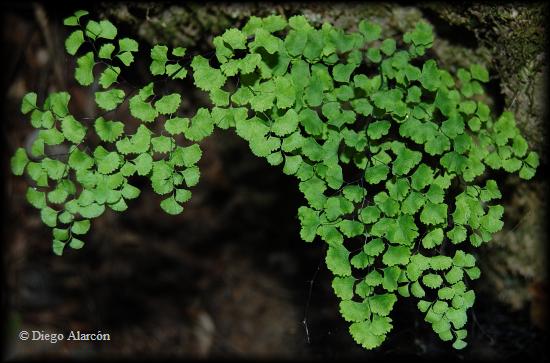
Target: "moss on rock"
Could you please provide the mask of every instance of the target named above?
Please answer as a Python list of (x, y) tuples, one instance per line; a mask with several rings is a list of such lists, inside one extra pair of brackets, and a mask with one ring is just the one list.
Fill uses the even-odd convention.
[[(498, 79), (504, 103), (504, 107), (513, 111), (519, 126), (526, 137), (531, 147), (539, 152), (543, 150), (547, 139), (546, 130), (543, 123), (544, 117), (544, 107), (547, 97), (545, 92), (546, 66), (544, 49), (545, 41), (545, 19), (546, 7), (545, 3), (500, 5), (482, 4), (477, 4), (469, 6), (437, 3), (425, 6), (425, 12), (448, 24), (464, 31), (472, 32), (479, 43), (479, 49), (486, 49), (488, 67), (498, 75)], [(545, 162), (545, 155), (541, 153), (541, 157)]]

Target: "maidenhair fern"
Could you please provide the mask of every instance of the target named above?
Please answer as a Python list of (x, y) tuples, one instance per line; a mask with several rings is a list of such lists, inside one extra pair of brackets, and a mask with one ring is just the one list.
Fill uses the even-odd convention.
[[(53, 252), (60, 256), (65, 248), (80, 249), (84, 244), (80, 237), (90, 229), (90, 220), (98, 217), (108, 208), (119, 212), (127, 209), (126, 201), (138, 197), (141, 191), (127, 181), (133, 174), (149, 178), (154, 191), (164, 197), (160, 207), (169, 214), (179, 214), (201, 176), (197, 164), (202, 154), (198, 143), (218, 128), (233, 129), (248, 142), (252, 153), (298, 179), (306, 204), (298, 209), (301, 239), (310, 243), (318, 236), (327, 243), (326, 264), (335, 277), (332, 284), (353, 338), (367, 350), (380, 346), (392, 328), (390, 313), (399, 296), (415, 298), (420, 312), (443, 341), (452, 341), (456, 349), (465, 347), (467, 311), (474, 303), (475, 295), (468, 283), (481, 275), (474, 256), (465, 250), (487, 243), (502, 226), (503, 207), (498, 204), (501, 195), (496, 181), (485, 178), (486, 167), (518, 173), (524, 180), (532, 178), (539, 162), (518, 130), (511, 112), (494, 117), (481, 97), (490, 74), (478, 64), (452, 74), (438, 67), (437, 61), (426, 55), (434, 40), (431, 27), (422, 21), (400, 39), (381, 39), (381, 26), (361, 20), (356, 33), (347, 33), (327, 23), (317, 30), (303, 16), (251, 18), (241, 30), (231, 28), (213, 39), (216, 61), (199, 55), (192, 57), (189, 70), (184, 65), (186, 49), (155, 45), (150, 52), (150, 71), (155, 80), (130, 92), (123, 88), (121, 78), (133, 61), (139, 44), (130, 38), (117, 39), (117, 29), (110, 21), (82, 21), (88, 13), (80, 10), (64, 22), (74, 29), (65, 42), (67, 53), (76, 56), (75, 80), (84, 86), (100, 83), (94, 97), (100, 113), (93, 124), (77, 120), (69, 111), (70, 94), (66, 92), (51, 93), (41, 104), (35, 92), (24, 96), (20, 111), (30, 116), (31, 125), (40, 130), (29, 152), (20, 147), (10, 161), (14, 175), (26, 173), (33, 181), (26, 194), (28, 201), (40, 211), (43, 222), (53, 229)], [(181, 94), (160, 94), (155, 86), (158, 81), (185, 79), (189, 71), (197, 87), (208, 94), (213, 107), (197, 109), (193, 117), (181, 117)], [(127, 103), (131, 115), (142, 122), (131, 135), (114, 112)], [(67, 144), (68, 155), (48, 155), (48, 146)], [(88, 138), (95, 132), (101, 142), (92, 150)], [(154, 124), (159, 122), (164, 130), (156, 134)], [(188, 140), (185, 147), (177, 144), (176, 138)]]

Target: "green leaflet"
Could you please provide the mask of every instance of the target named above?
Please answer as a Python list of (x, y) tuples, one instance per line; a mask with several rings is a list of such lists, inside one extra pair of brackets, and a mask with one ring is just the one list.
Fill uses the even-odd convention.
[(347, 276), (351, 275), (351, 268), (349, 260), (349, 251), (345, 247), (341, 245), (336, 244), (334, 245), (329, 245), (326, 258), (327, 267), (337, 276)]
[(392, 309), (394, 304), (397, 300), (395, 294), (391, 293), (387, 293), (385, 294), (375, 295), (370, 298), (369, 299), (370, 306), (373, 313), (383, 316), (387, 316)]
[(303, 240), (307, 242), (312, 242), (317, 232), (317, 228), (321, 225), (320, 224), (319, 212), (307, 207), (303, 206), (298, 209), (298, 217), (301, 224), (301, 228), (300, 235)]
[(182, 118), (178, 117), (175, 117), (170, 119), (166, 120), (164, 127), (165, 127), (166, 131), (173, 135), (175, 135), (183, 133), (187, 128), (189, 124), (189, 119)]
[(133, 62), (134, 58), (132, 53), (137, 52), (139, 47), (138, 43), (134, 40), (129, 38), (123, 38), (118, 40), (119, 51), (116, 56), (125, 66), (129, 66)]
[(377, 121), (370, 124), (369, 125), (367, 129), (367, 134), (371, 139), (376, 140), (387, 134), (391, 125), (389, 121)]
[(84, 138), (86, 134), (86, 128), (71, 115), (68, 115), (62, 119), (61, 123), (61, 127), (64, 137), (68, 140), (75, 144), (81, 143)]
[(360, 322), (354, 322), (350, 327), (350, 333), (356, 342), (362, 346), (367, 349), (373, 349), (381, 345), (385, 338), (385, 334), (379, 335), (374, 335), (372, 327), (370, 321), (362, 321)]
[(106, 121), (103, 117), (99, 117), (95, 122), (94, 127), (97, 134), (103, 141), (109, 142), (113, 142), (119, 138), (122, 134), (124, 130), (124, 124), (119, 121)]
[(343, 195), (350, 201), (354, 202), (358, 202), (362, 201), (365, 196), (366, 196), (367, 192), (365, 189), (357, 185), (349, 185), (343, 188)]
[(300, 182), (299, 188), (312, 207), (316, 209), (320, 209), (324, 208), (326, 197), (323, 192), (326, 190), (326, 184), (322, 180), (317, 177), (313, 177), (305, 181)]
[(69, 244), (70, 247), (74, 249), (80, 249), (84, 246), (84, 242), (78, 239), (73, 237), (70, 241)]
[(344, 319), (349, 322), (360, 322), (365, 320), (370, 317), (370, 313), (369, 306), (366, 302), (360, 303), (353, 301), (349, 300), (345, 300), (340, 302), (340, 311)]
[(364, 230), (364, 226), (362, 223), (355, 221), (347, 220), (343, 220), (338, 225), (341, 231), (345, 236), (349, 238), (361, 235), (362, 234)]
[(340, 299), (345, 300), (351, 300), (354, 295), (354, 291), (355, 279), (351, 276), (346, 277), (336, 277), (333, 279), (332, 286), (336, 294)]
[(201, 89), (205, 91), (210, 91), (221, 88), (225, 84), (226, 78), (220, 70), (213, 69), (209, 64), (207, 59), (201, 56), (197, 56), (193, 58), (191, 65), (194, 73), (195, 85)]
[[(27, 149), (15, 149), (9, 163), (14, 176), (27, 174), (32, 184), (26, 191), (26, 201), (39, 210), (43, 223), (52, 229), (52, 252), (60, 256), (66, 247), (79, 249), (87, 247), (81, 236), (90, 231), (91, 219), (99, 217), (107, 208), (120, 212), (132, 207), (127, 201), (138, 197), (142, 191), (128, 182), (132, 176), (148, 178), (154, 191), (162, 196), (160, 207), (170, 215), (180, 214), (200, 179), (199, 161), (203, 155), (198, 143), (219, 128), (232, 130), (249, 144), (252, 153), (297, 179), (306, 204), (297, 209), (301, 239), (309, 243), (318, 238), (328, 244), (325, 262), (334, 276), (332, 287), (340, 301), (341, 316), (350, 323), (350, 333), (356, 342), (369, 350), (381, 345), (392, 328), (390, 313), (398, 297), (417, 299), (417, 306), (436, 334), (459, 350), (466, 346), (467, 309), (472, 307), (476, 294), (466, 288), (466, 280), (480, 277), (474, 256), (457, 249), (453, 257), (442, 254), (451, 244), (479, 246), (503, 228), (502, 194), (489, 169), (502, 169), (528, 180), (534, 177), (540, 162), (508, 111), (496, 116), (482, 100), (483, 84), (491, 77), (483, 65), (475, 64), (451, 73), (441, 68), (428, 50), (435, 40), (431, 24), (422, 21), (412, 26), (400, 39), (383, 37), (381, 26), (367, 20), (360, 21), (356, 32), (348, 33), (328, 23), (314, 27), (304, 15), (251, 17), (242, 29), (223, 29), (212, 37), (216, 60), (202, 55), (186, 56), (186, 48), (155, 44), (149, 50), (151, 83), (131, 92), (125, 85), (126, 69), (133, 61), (140, 44), (131, 38), (117, 39), (118, 31), (109, 20), (87, 20), (87, 11), (78, 11), (63, 21), (70, 29), (64, 45), (69, 55), (75, 56), (75, 80), (84, 87), (98, 82), (101, 89), (92, 91), (99, 111), (93, 123), (76, 120), (69, 110), (70, 93), (53, 91), (40, 105), (42, 97), (32, 91), (23, 96), (20, 111), (39, 132)], [(198, 109), (173, 88), (170, 82), (187, 77), (189, 62), (195, 87), (205, 92), (210, 102)], [(121, 111), (127, 97), (130, 115), (138, 120), (137, 130), (121, 116), (105, 115)], [(51, 147), (68, 148), (66, 158), (52, 154)], [(89, 126), (96, 132), (89, 141)], [(94, 73), (96, 63), (101, 63), (99, 72)], [(362, 242), (360, 249), (350, 246)]]
[(406, 265), (408, 263), (409, 259), (411, 253), (409, 248), (404, 246), (390, 246), (386, 252), (383, 256), (383, 263), (389, 266), (397, 265), (398, 264), (402, 264)]
[(195, 116), (191, 119), (189, 127), (184, 130), (184, 135), (190, 140), (195, 141), (199, 141), (213, 132), (213, 121), (211, 116), (208, 110), (204, 108), (200, 108), (197, 112)]
[(135, 165), (135, 168), (139, 176), (140, 175), (147, 175), (151, 169), (153, 164), (153, 160), (150, 154), (140, 154), (133, 160)]
[(130, 113), (135, 117), (145, 122), (153, 122), (158, 115), (158, 111), (148, 102), (145, 101), (138, 95), (131, 98), (129, 102), (130, 109)]
[(121, 71), (119, 67), (110, 67), (106, 69), (105, 69), (102, 73), (99, 80), (100, 85), (104, 88), (109, 88), (112, 84), (116, 83)]
[(198, 162), (202, 156), (202, 152), (198, 144), (194, 144), (188, 147), (176, 147), (176, 150), (172, 154), (172, 161), (175, 165), (182, 166), (182, 165), (188, 167), (192, 166)]
[(29, 161), (26, 151), (22, 148), (18, 148), (17, 150), (10, 160), (12, 173), (16, 175), (23, 175), (26, 166)]
[(186, 184), (190, 187), (195, 186), (198, 182), (200, 177), (200, 173), (198, 167), (194, 166), (184, 170), (181, 175), (182, 175)]
[(70, 154), (68, 162), (69, 166), (75, 170), (85, 170), (91, 168), (94, 164), (94, 159), (90, 157), (87, 153), (82, 151), (78, 149), (74, 149)]
[(379, 164), (365, 169), (365, 179), (368, 183), (373, 184), (377, 184), (381, 181), (385, 180), (390, 170), (390, 169), (387, 165)]
[(423, 276), (422, 281), (424, 285), (430, 288), (436, 288), (440, 286), (442, 284), (443, 280), (439, 275), (432, 273), (430, 273)]
[(427, 233), (422, 240), (422, 246), (427, 249), (432, 248), (441, 244), (443, 240), (443, 231), (441, 228), (437, 228)]
[(77, 26), (79, 23), (81, 17), (86, 15), (89, 14), (87, 11), (82, 10), (78, 10), (71, 16), (65, 19), (64, 20), (63, 24), (67, 26)]
[(115, 48), (113, 44), (109, 43), (105, 44), (103, 44), (99, 50), (99, 52), (98, 54), (100, 58), (107, 59), (111, 59), (111, 56)]
[(368, 224), (372, 223), (378, 220), (380, 216), (380, 210), (375, 206), (370, 206), (363, 208), (360, 212), (360, 213), (359, 217), (362, 222)]
[(121, 52), (127, 51), (132, 52), (138, 51), (139, 44), (134, 40), (129, 38), (123, 38), (119, 40), (119, 48)]
[(90, 20), (86, 26), (86, 35), (95, 40), (98, 38), (114, 39), (117, 33), (117, 30), (111, 22), (107, 20), (102, 20), (99, 22), (93, 21), (95, 20)]
[(72, 226), (71, 229), (72, 233), (77, 234), (84, 234), (88, 232), (90, 228), (90, 221), (88, 220), (83, 220), (81, 221), (75, 221)]
[(366, 268), (371, 265), (374, 261), (374, 259), (363, 251), (361, 251), (353, 257), (350, 261), (352, 266), (359, 269), (362, 269)]
[(150, 54), (152, 61), (150, 67), (151, 74), (156, 75), (161, 75), (165, 73), (165, 66), (168, 59), (167, 55), (168, 49), (166, 46), (160, 45), (155, 45), (151, 50)]
[(29, 187), (27, 190), (26, 197), (27, 201), (36, 208), (38, 209), (42, 209), (47, 206), (46, 205), (46, 200), (45, 193), (37, 190), (33, 188)]
[(37, 101), (37, 94), (34, 92), (28, 92), (23, 98), (21, 102), (21, 108), (20, 106), (21, 113), (26, 114), (36, 109), (37, 107), (36, 103)]
[(393, 163), (392, 168), (392, 173), (395, 175), (401, 175), (406, 174), (415, 166), (416, 166), (421, 159), (422, 156), (420, 152), (410, 150), (406, 148), (402, 148), (398, 153), (396, 158)]
[(418, 228), (414, 222), (413, 218), (409, 215), (400, 215), (396, 220), (392, 220), (389, 224), (388, 228), (385, 233), (386, 238), (390, 241), (394, 243), (402, 244), (406, 245), (410, 245), (413, 241), (418, 235)]
[(156, 110), (157, 110), (159, 114), (171, 114), (175, 113), (179, 106), (181, 101), (181, 96), (178, 94), (169, 94), (171, 95), (166, 95), (161, 98), (155, 102), (154, 106)]
[(124, 65), (128, 66), (133, 62), (134, 58), (131, 52), (121, 52), (121, 53), (116, 55), (116, 56)]
[(75, 78), (81, 85), (86, 86), (92, 84), (94, 79), (93, 74), (93, 69), (95, 62), (93, 52), (88, 52), (82, 56), (77, 59), (77, 67), (75, 70)]
[(40, 130), (39, 133), (39, 138), (41, 138), (46, 145), (57, 145), (61, 143), (65, 140), (64, 135), (64, 134), (56, 129), (51, 129), (47, 130)]
[(425, 164), (420, 164), (412, 176), (411, 181), (412, 188), (417, 190), (421, 190), (432, 183), (433, 179), (434, 172), (430, 167)]
[(290, 134), (295, 131), (298, 126), (298, 114), (292, 109), (287, 110), (281, 117), (276, 118), (271, 128), (274, 133), (278, 136), (284, 136)]
[(173, 215), (179, 214), (183, 211), (183, 207), (176, 201), (174, 197), (170, 197), (168, 198), (163, 200), (160, 204), (161, 208), (167, 213)]
[(120, 103), (124, 101), (125, 95), (124, 91), (120, 89), (112, 89), (108, 91), (98, 92), (95, 93), (95, 99), (98, 106), (104, 110), (109, 111), (114, 110)]
[(170, 137), (164, 136), (162, 135), (157, 137), (153, 137), (151, 140), (152, 150), (159, 153), (166, 153), (171, 152), (175, 145), (173, 139)]
[(67, 173), (66, 165), (62, 162), (58, 160), (53, 159), (47, 158), (42, 159), (41, 164), (43, 170), (47, 173), (48, 177), (54, 180), (58, 180), (62, 178)]
[(119, 168), (121, 160), (120, 155), (116, 152), (109, 152), (100, 145), (94, 152), (94, 158), (96, 159), (98, 172), (105, 174), (110, 174), (115, 170)]
[(421, 221), (426, 224), (431, 225), (441, 224), (446, 222), (447, 216), (447, 204), (435, 204), (431, 202), (427, 202), (422, 211), (420, 217)]
[(84, 33), (80, 30), (74, 30), (67, 38), (65, 42), (65, 47), (67, 51), (70, 55), (75, 55), (77, 51), (84, 42)]

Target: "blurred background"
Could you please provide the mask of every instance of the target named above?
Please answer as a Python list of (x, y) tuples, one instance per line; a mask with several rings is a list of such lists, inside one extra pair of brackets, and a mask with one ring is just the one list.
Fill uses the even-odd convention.
[[(313, 359), (366, 359), (410, 355), (426, 358), (502, 359), (520, 356), (530, 360), (547, 359), (547, 249), (546, 220), (548, 160), (544, 153), (547, 137), (547, 62), (544, 51), (546, 6), (541, 4), (500, 6), (488, 5), (463, 6), (441, 3), (411, 7), (387, 3), (362, 5), (355, 3), (216, 4), (144, 3), (73, 3), (62, 7), (44, 3), (19, 1), (2, 3), (3, 78), (2, 167), (4, 186), (2, 327), (5, 358), (132, 358), (143, 357)], [(24, 200), (28, 180), (10, 174), (9, 159), (19, 145), (31, 145), (33, 128), (19, 111), (22, 96), (33, 90), (41, 100), (50, 92), (66, 90), (71, 93), (71, 112), (83, 118), (98, 114), (93, 97), (94, 87), (80, 87), (73, 78), (74, 60), (65, 53), (63, 42), (68, 33), (61, 20), (81, 8), (89, 10), (92, 16), (111, 20), (122, 34), (140, 41), (140, 54), (132, 68), (131, 83), (145, 85), (149, 79), (148, 46), (156, 43), (188, 47), (188, 54), (204, 54), (212, 50), (212, 38), (228, 27), (244, 25), (249, 16), (305, 14), (315, 25), (328, 21), (347, 30), (355, 30), (360, 19), (368, 18), (383, 25), (383, 36), (399, 36), (422, 18), (434, 25), (436, 39), (432, 53), (442, 67), (452, 71), (476, 61), (490, 69), (489, 100), (496, 111), (512, 110), (531, 147), (541, 154), (541, 165), (535, 178), (527, 183), (514, 176), (494, 174), (503, 184), (505, 228), (477, 253), (483, 277), (475, 283), (476, 302), (469, 314), (467, 349), (457, 352), (435, 335), (411, 301), (401, 298), (392, 314), (394, 328), (381, 348), (368, 352), (352, 341), (331, 288), (332, 277), (324, 263), (325, 250), (320, 240), (308, 245), (300, 240), (297, 210), (304, 202), (295, 180), (253, 155), (235, 132), (219, 130), (202, 142), (201, 180), (181, 216), (169, 216), (159, 208), (160, 199), (143, 178), (134, 180), (143, 192), (123, 214), (108, 211), (94, 222), (82, 251), (67, 250), (62, 258), (52, 254), (50, 229), (42, 225), (39, 213)], [(73, 342), (21, 341), (16, 336), (22, 329), (56, 333), (73, 331), (110, 333), (110, 342)], [(191, 109), (209, 105), (203, 93), (196, 92), (189, 78), (170, 85), (184, 98), (184, 107)], [(123, 108), (117, 118), (128, 123), (136, 123)]]

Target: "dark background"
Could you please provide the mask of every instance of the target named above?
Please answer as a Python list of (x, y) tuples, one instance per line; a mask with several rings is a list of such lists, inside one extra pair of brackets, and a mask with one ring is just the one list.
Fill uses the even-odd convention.
[[(5, 358), (139, 358), (148, 357), (304, 359), (368, 359), (412, 355), (423, 358), (498, 359), (521, 357), (531, 360), (545, 359), (547, 286), (545, 248), (546, 170), (544, 115), (539, 73), (545, 74), (546, 62), (524, 52), (516, 72), (529, 71), (518, 93), (504, 76), (510, 68), (490, 46), (492, 24), (480, 14), (477, 24), (462, 24), (460, 16), (469, 17), (476, 8), (383, 6), (372, 15), (383, 22), (386, 34), (396, 34), (417, 16), (431, 21), (440, 40), (434, 44), (434, 54), (450, 70), (468, 61), (467, 56), (487, 64), (493, 76), (489, 91), (495, 108), (512, 108), (532, 147), (541, 153), (542, 164), (535, 179), (526, 184), (515, 177), (504, 178), (505, 229), (495, 236), (495, 241), (479, 251), (483, 276), (476, 284), (476, 303), (469, 313), (467, 348), (457, 352), (433, 333), (412, 300), (400, 299), (392, 315), (394, 328), (381, 348), (367, 352), (354, 342), (338, 310), (338, 302), (331, 288), (332, 277), (324, 263), (324, 247), (319, 240), (310, 245), (300, 240), (297, 208), (305, 202), (298, 189), (296, 180), (251, 154), (245, 141), (230, 131), (218, 130), (200, 144), (204, 155), (200, 162), (201, 180), (181, 216), (169, 216), (159, 208), (160, 199), (143, 178), (134, 180), (143, 192), (121, 215), (110, 210), (93, 222), (82, 251), (67, 250), (62, 258), (52, 254), (50, 229), (42, 225), (38, 212), (25, 201), (26, 179), (10, 174), (9, 159), (18, 146), (31, 144), (33, 128), (19, 111), (22, 95), (34, 90), (42, 100), (49, 92), (67, 90), (72, 94), (70, 108), (75, 115), (93, 117), (96, 113), (92, 88), (78, 87), (73, 76), (74, 60), (65, 53), (63, 43), (68, 34), (61, 20), (79, 8), (89, 9), (93, 17), (109, 17), (122, 34), (140, 41), (141, 55), (133, 66), (132, 83), (148, 83), (148, 45), (160, 42), (189, 47), (188, 52), (205, 53), (212, 48), (210, 40), (228, 26), (242, 26), (249, 14), (283, 13), (288, 16), (302, 12), (316, 21), (328, 20), (353, 28), (354, 9), (342, 10), (328, 3), (271, 5), (241, 4), (218, 5), (141, 4), (109, 3), (86, 7), (84, 3), (60, 7), (43, 3), (13, 2), (2, 5), (3, 80), (2, 169), (4, 183), (3, 254), (4, 275), (2, 300)], [(16, 338), (20, 330), (109, 332), (110, 342), (24, 342)], [(204, 94), (190, 92), (194, 87), (188, 79), (170, 85), (181, 94), (189, 110), (208, 105)], [(517, 20), (499, 23), (505, 35), (523, 15), (530, 16), (538, 9), (512, 5), (500, 10)], [(526, 28), (522, 30), (538, 47), (545, 45)], [(131, 124), (135, 122), (124, 110), (118, 119)], [(501, 50), (506, 38), (496, 36), (503, 43), (492, 46)], [(536, 16), (527, 23), (539, 27)], [(511, 49), (508, 58), (521, 57)]]

